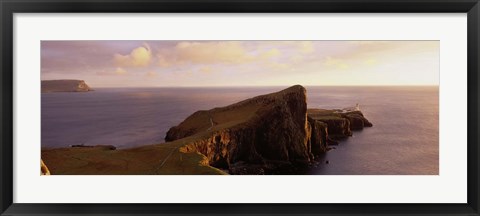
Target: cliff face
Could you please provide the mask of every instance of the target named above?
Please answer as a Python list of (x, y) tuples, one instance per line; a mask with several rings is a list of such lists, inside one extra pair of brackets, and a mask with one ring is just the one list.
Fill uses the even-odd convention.
[(82, 80), (44, 80), (42, 81), (41, 82), (41, 91), (42, 93), (53, 92), (85, 92), (92, 91), (92, 89)]
[(343, 113), (338, 113), (333, 110), (311, 109), (307, 109), (308, 123), (312, 126), (311, 145), (311, 151), (314, 156), (317, 156), (329, 150), (329, 145), (338, 144), (337, 140), (346, 138), (352, 135), (352, 131), (356, 130), (360, 130), (366, 127), (371, 127), (373, 126), (363, 115), (360, 111), (354, 111)]
[(306, 90), (301, 86), (297, 85), (275, 93), (260, 96), (228, 106), (205, 111), (199, 111), (194, 113), (177, 126), (171, 128), (165, 137), (165, 141), (180, 141), (188, 137), (190, 141), (179, 150), (186, 153), (198, 152), (206, 156), (211, 166), (229, 170), (230, 174), (257, 174), (269, 169), (273, 170), (280, 167), (310, 164), (317, 156), (329, 150), (329, 144), (337, 142), (335, 140), (345, 138), (352, 135), (352, 131), (371, 125), (363, 116), (362, 112), (337, 113), (331, 110), (311, 109), (307, 111)]
[(196, 134), (203, 134), (203, 136), (195, 141), (179, 149), (184, 152), (191, 152), (198, 151), (208, 158), (210, 165), (231, 170), (241, 168), (245, 164), (253, 164), (266, 167), (275, 166), (282, 164), (308, 164), (312, 158), (310, 151), (309, 140), (311, 129), (306, 120), (306, 90), (301, 86), (297, 85), (276, 93), (256, 97), (225, 107), (196, 112), (179, 125), (170, 129), (167, 133), (165, 140), (170, 141), (181, 139)]
[(326, 152), (328, 149), (328, 126), (325, 122), (318, 121), (309, 116), (308, 118), (308, 122), (311, 127), (312, 132), (310, 137), (311, 153), (315, 156), (317, 156), (321, 154)]
[(348, 119), (350, 123), (350, 126), (351, 130), (360, 130), (364, 128), (365, 127), (372, 127), (373, 125), (372, 123), (367, 120), (364, 116), (362, 112), (358, 111), (354, 111), (340, 115), (344, 118)]

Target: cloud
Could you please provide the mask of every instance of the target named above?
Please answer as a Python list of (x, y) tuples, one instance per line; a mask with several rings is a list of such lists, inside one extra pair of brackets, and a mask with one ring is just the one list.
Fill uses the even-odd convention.
[(166, 68), (166, 67), (170, 67), (172, 64), (166, 57), (162, 55), (159, 55), (157, 56), (158, 66)]
[(111, 63), (111, 56), (115, 51), (109, 47), (96, 41), (41, 41), (41, 63), (42, 73), (47, 73), (70, 74), (75, 70), (83, 74), (87, 74), (90, 68), (94, 68), (101, 67), (110, 63)]
[(378, 64), (378, 61), (377, 60), (373, 58), (370, 58), (363, 61), (364, 64), (369, 66), (373, 66)]
[(311, 41), (300, 41), (302, 42), (298, 42), (299, 51), (304, 54), (308, 54), (314, 52), (315, 50), (313, 44), (313, 42)]
[(127, 55), (115, 54), (114, 56), (114, 60), (117, 65), (117, 66), (126, 67), (145, 67), (149, 65), (151, 61), (152, 57), (152, 53), (150, 48), (147, 43), (143, 45), (143, 46), (135, 48)]
[(127, 71), (124, 69), (119, 67), (115, 70), (115, 74), (119, 75), (123, 75), (127, 74)]
[(349, 53), (344, 55), (343, 57), (348, 58), (361, 58), (367, 56), (377, 55), (381, 56), (385, 53), (406, 53), (431, 52), (436, 50), (439, 46), (439, 41), (348, 41), (347, 45), (351, 46), (351, 49)]
[(122, 75), (126, 75), (129, 73), (126, 70), (120, 67), (118, 67), (114, 70), (104, 70), (106, 69), (96, 72), (97, 75), (104, 76), (109, 76)]
[(223, 64), (234, 65), (259, 61), (267, 61), (281, 55), (280, 49), (272, 48), (265, 50), (253, 50), (247, 49), (243, 42), (239, 41), (216, 41), (214, 42), (178, 42), (173, 48), (160, 50), (156, 58), (158, 66), (167, 68), (169, 67), (181, 65), (202, 64)]
[(223, 41), (221, 42), (181, 42), (176, 45), (175, 49), (177, 60), (181, 61), (185, 61), (195, 63), (225, 63), (229, 64), (234, 63), (240, 63), (252, 60), (251, 56), (249, 56), (246, 50), (242, 46), (240, 42), (230, 41)]
[(202, 66), (204, 67), (199, 68), (199, 72), (206, 74), (209, 74), (213, 72), (212, 68), (207, 66)]
[(335, 58), (328, 56), (328, 58), (327, 56), (322, 64), (328, 67), (332, 67), (338, 69), (348, 69), (349, 67), (349, 65), (342, 60), (337, 58)]
[(281, 52), (278, 49), (274, 48), (272, 49), (271, 49), (260, 54), (260, 57), (263, 59), (269, 59), (271, 58), (280, 56)]
[(156, 77), (159, 75), (154, 71), (148, 71), (146, 74), (147, 77)]
[(325, 66), (334, 67), (341, 69), (347, 69), (353, 66), (357, 69), (361, 67), (378, 67), (382, 65), (386, 62), (397, 62), (403, 60), (404, 56), (422, 53), (430, 53), (434, 55), (438, 53), (439, 41), (347, 41), (343, 46), (347, 48), (346, 52), (330, 55), (325, 59), (324, 64)]
[(291, 65), (287, 63), (270, 62), (266, 64), (268, 65), (267, 66), (271, 69), (276, 71), (281, 70), (287, 70), (292, 69), (292, 65)]

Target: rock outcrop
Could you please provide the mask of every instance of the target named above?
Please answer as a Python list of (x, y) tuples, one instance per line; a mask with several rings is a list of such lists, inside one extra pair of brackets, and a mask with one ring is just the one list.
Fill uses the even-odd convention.
[(42, 80), (41, 83), (41, 91), (42, 93), (55, 92), (85, 92), (92, 91), (92, 89), (82, 80)]
[[(361, 113), (345, 113), (345, 116), (330, 110), (309, 109), (307, 114), (306, 90), (301, 86), (297, 85), (275, 93), (254, 97), (229, 106), (203, 111), (197, 111), (177, 126), (170, 128), (165, 138), (166, 142), (177, 141), (188, 138), (187, 144), (179, 150), (183, 152), (198, 152), (206, 156), (211, 166), (223, 169), (228, 169), (231, 174), (237, 174), (262, 173), (281, 168), (308, 165), (319, 155), (329, 150), (329, 144), (334, 143), (336, 139), (345, 138), (352, 135), (352, 130), (358, 127), (370, 124)], [(351, 119), (356, 122), (351, 124)], [(361, 124), (355, 121), (362, 121)]]
[(353, 130), (360, 130), (364, 128), (365, 127), (371, 127), (374, 125), (370, 122), (364, 117), (362, 112), (358, 111), (353, 111), (343, 114), (341, 114), (342, 117), (348, 119), (350, 123), (350, 129)]
[(312, 128), (312, 134), (310, 140), (311, 140), (312, 152), (315, 157), (329, 150), (329, 145), (337, 145), (339, 140), (352, 136), (352, 131), (362, 129), (365, 127), (371, 127), (373, 126), (363, 115), (360, 111), (354, 111), (343, 113), (339, 113), (334, 110), (314, 109), (308, 109), (307, 111), (308, 121)]
[(311, 128), (307, 122), (306, 117), (307, 104), (306, 99), (306, 90), (301, 86), (297, 85), (276, 93), (259, 96), (228, 106), (205, 111), (199, 111), (193, 114), (179, 125), (170, 129), (167, 133), (165, 141), (172, 141), (194, 135), (199, 136), (193, 142), (182, 147), (181, 151), (190, 152), (198, 151), (208, 158), (210, 165), (230, 170), (246, 168), (242, 165), (257, 165), (267, 168), (287, 164), (308, 164), (312, 158), (309, 145), (309, 139), (311, 132)]

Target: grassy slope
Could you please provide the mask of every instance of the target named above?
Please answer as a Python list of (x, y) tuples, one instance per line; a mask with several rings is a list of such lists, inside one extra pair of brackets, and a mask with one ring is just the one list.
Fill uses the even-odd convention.
[[(199, 132), (194, 135), (176, 141), (128, 149), (116, 150), (110, 150), (100, 147), (81, 147), (69, 148), (47, 149), (42, 149), (42, 158), (47, 166), (50, 170), (52, 175), (67, 175), (72, 174), (79, 175), (83, 174), (88, 175), (101, 175), (110, 174), (114, 175), (133, 174), (139, 175), (162, 174), (173, 174), (177, 175), (186, 174), (227, 174), (216, 168), (209, 166), (204, 155), (197, 153), (185, 153), (180, 151), (179, 148), (195, 141), (209, 138), (213, 132), (233, 127), (243, 123), (255, 115), (256, 110), (259, 108), (258, 104), (251, 104), (249, 103), (233, 109), (229, 107), (221, 108), (217, 108), (210, 111), (203, 111), (196, 114), (189, 122), (192, 125), (184, 125), (190, 127), (195, 127)], [(210, 117), (218, 124), (211, 128)]]
[(42, 150), (42, 158), (54, 176), (56, 174), (65, 175), (73, 174), (78, 175), (103, 175), (108, 174), (117, 175), (130, 174), (143, 175), (166, 174), (225, 174), (224, 172), (215, 168), (209, 166), (205, 162), (205, 157), (197, 153), (182, 153), (177, 149), (185, 144), (180, 139), (179, 141), (162, 144), (144, 146), (136, 148), (120, 150), (108, 150), (104, 148), (98, 147), (89, 148), (85, 147), (81, 148), (70, 148), (48, 149)]
[(308, 116), (315, 118), (317, 120), (327, 120), (331, 119), (334, 120), (338, 120), (343, 119), (340, 114), (336, 113), (335, 114), (335, 110), (319, 109), (307, 109), (307, 112)]

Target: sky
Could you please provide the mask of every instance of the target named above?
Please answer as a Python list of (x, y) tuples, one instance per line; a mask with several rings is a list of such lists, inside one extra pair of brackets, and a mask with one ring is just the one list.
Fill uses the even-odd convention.
[(288, 86), (298, 84), (309, 86), (342, 86), (439, 85), (439, 41), (116, 41), (41, 41), (41, 80), (70, 79), (84, 80), (92, 87), (176, 87), (221, 86)]

